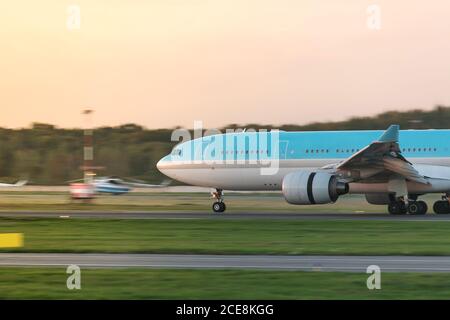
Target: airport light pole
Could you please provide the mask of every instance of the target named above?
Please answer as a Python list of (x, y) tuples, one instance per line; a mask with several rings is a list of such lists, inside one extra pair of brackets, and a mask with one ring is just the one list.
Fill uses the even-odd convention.
[(83, 156), (84, 166), (83, 164), (84, 179), (84, 183), (87, 184), (92, 183), (93, 178), (94, 174), (93, 169), (93, 162), (94, 158), (93, 151), (93, 137), (92, 118), (93, 110), (90, 109), (86, 109), (81, 112), (85, 117), (84, 141)]

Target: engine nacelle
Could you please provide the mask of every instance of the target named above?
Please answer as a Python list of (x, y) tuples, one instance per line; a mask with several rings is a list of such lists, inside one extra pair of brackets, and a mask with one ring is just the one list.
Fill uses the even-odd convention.
[(386, 193), (367, 193), (369, 194), (365, 194), (366, 199), (369, 204), (380, 205), (384, 205), (388, 204), (392, 202), (392, 197), (390, 194)]
[(282, 182), (282, 191), (285, 199), (288, 203), (302, 205), (331, 203), (336, 201), (340, 195), (348, 193), (349, 189), (348, 183), (340, 181), (336, 176), (325, 172), (303, 171), (290, 172), (285, 176)]

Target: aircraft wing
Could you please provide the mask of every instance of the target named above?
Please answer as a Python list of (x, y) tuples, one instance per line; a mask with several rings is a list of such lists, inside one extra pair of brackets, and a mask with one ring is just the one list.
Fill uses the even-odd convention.
[(28, 181), (26, 180), (19, 180), (19, 181), (13, 184), (5, 183), (0, 183), (0, 187), (20, 187), (26, 185)]
[(351, 156), (347, 159), (336, 166), (337, 171), (372, 169), (377, 170), (377, 174), (384, 174), (389, 175), (393, 173), (401, 176), (408, 180), (426, 184), (428, 184), (427, 179), (418, 172), (410, 162), (401, 155), (401, 151), (398, 143), (399, 133), (399, 125), (391, 125), (383, 134), (380, 138)]

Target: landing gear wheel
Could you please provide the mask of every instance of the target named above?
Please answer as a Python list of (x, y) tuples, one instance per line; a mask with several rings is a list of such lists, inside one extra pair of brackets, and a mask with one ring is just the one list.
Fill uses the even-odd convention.
[(213, 203), (212, 208), (214, 212), (219, 213), (224, 212), (226, 208), (226, 206), (224, 202), (223, 201), (223, 193), (222, 189), (216, 189), (216, 191), (212, 193), (213, 198), (217, 200), (217, 201)]
[(212, 208), (214, 212), (219, 213), (224, 212), (226, 208), (225, 203), (221, 202), (214, 202), (212, 206)]
[(418, 205), (419, 203), (420, 210), (420, 214), (426, 214), (428, 210), (428, 206), (426, 202), (422, 201), (417, 201)]
[(426, 214), (427, 209), (427, 204), (423, 201), (413, 201), (409, 203), (408, 208), (408, 212), (412, 215), (419, 215)]
[(395, 201), (397, 202), (391, 202), (388, 206), (388, 210), (390, 214), (397, 215), (406, 214), (407, 210), (405, 203), (400, 201)]
[(399, 203), (395, 202), (392, 202), (388, 204), (388, 210), (390, 214), (395, 215), (400, 214), (400, 208)]
[(446, 200), (442, 200), (440, 201), (436, 201), (433, 206), (433, 209), (436, 214), (449, 214), (450, 212), (450, 206), (448, 201)]
[(412, 201), (414, 202), (410, 202), (408, 206), (408, 212), (413, 215), (419, 214), (417, 213), (420, 211), (419, 206), (417, 203), (418, 202)]
[(407, 213), (407, 207), (405, 203), (404, 202), (400, 202), (400, 214), (404, 215), (405, 214)]

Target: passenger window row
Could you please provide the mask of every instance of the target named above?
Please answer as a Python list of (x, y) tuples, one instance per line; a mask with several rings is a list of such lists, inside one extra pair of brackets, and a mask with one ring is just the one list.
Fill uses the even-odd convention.
[[(403, 147), (402, 152), (432, 152), (432, 151), (436, 152), (438, 148), (433, 148), (429, 147), (427, 148), (404, 148)], [(329, 153), (329, 149), (307, 149), (306, 148), (305, 153)], [(358, 148), (354, 149), (336, 149), (336, 153), (354, 153), (359, 151), (361, 149)]]
[(245, 154), (261, 154), (265, 153), (267, 154), (270, 152), (267, 150), (234, 150), (236, 151), (231, 150), (223, 151), (222, 149), (221, 154)]
[(429, 147), (430, 148), (404, 148), (403, 147), (402, 152), (429, 152), (433, 151), (436, 152), (437, 150), (437, 148), (433, 148)]
[[(307, 149), (306, 148), (305, 153), (329, 153), (329, 149)], [(336, 153), (353, 153), (358, 151), (361, 149), (336, 149)]]

